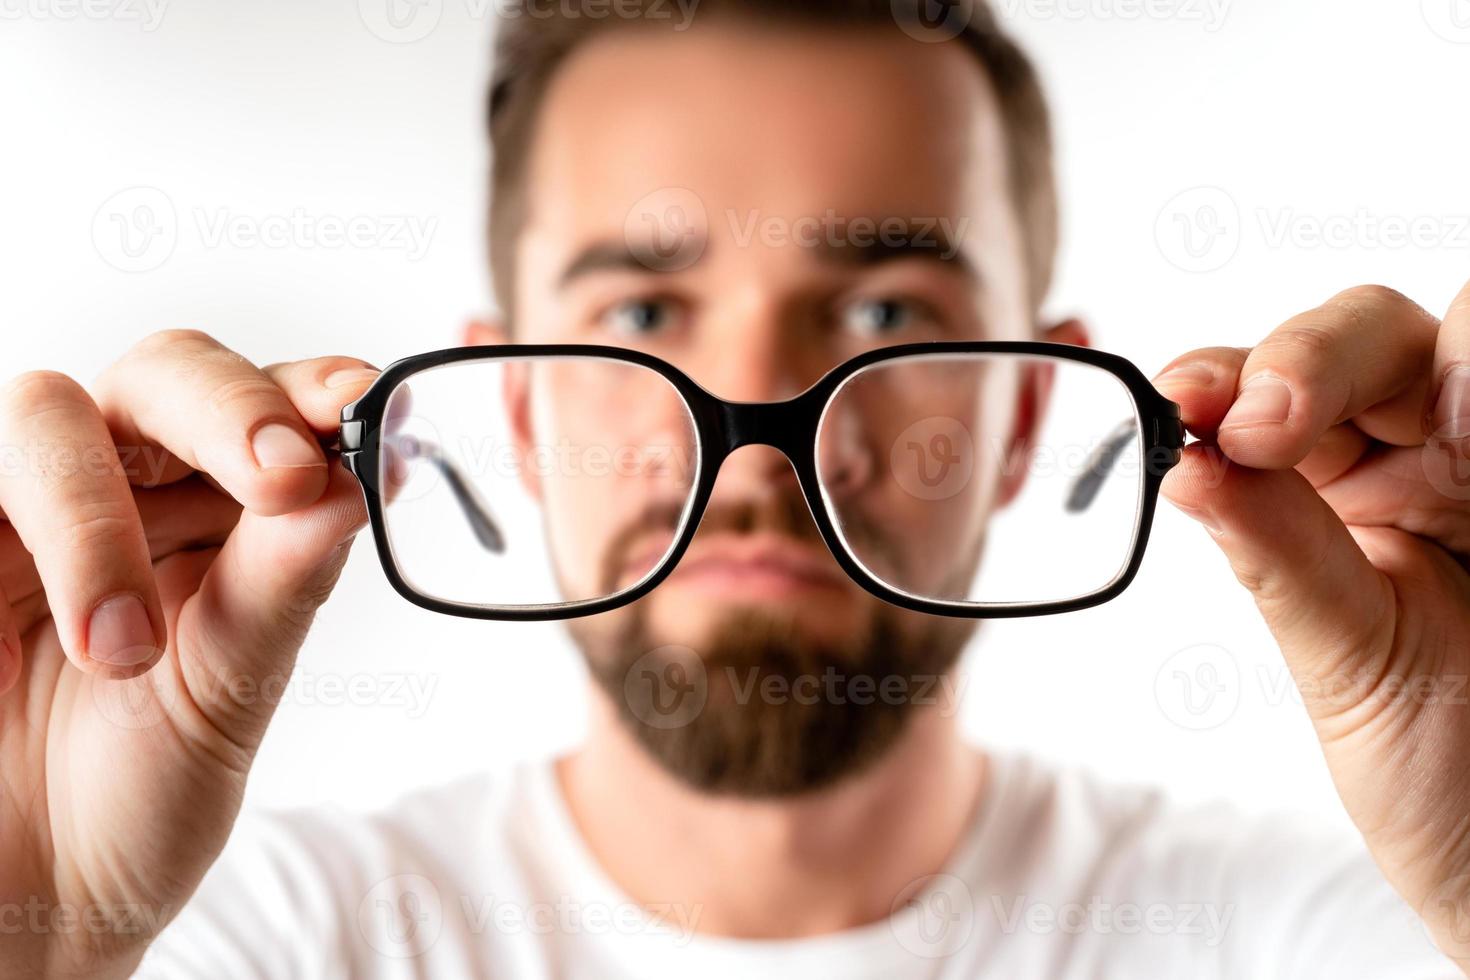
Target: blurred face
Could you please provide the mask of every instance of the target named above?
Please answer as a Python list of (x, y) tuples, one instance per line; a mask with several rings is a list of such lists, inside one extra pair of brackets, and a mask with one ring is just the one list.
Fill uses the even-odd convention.
[[(986, 78), (971, 54), (954, 44), (922, 44), (895, 30), (777, 32), (733, 24), (706, 25), (679, 35), (623, 28), (590, 43), (564, 64), (544, 99), (526, 179), (526, 219), (516, 246), (515, 337), (524, 343), (590, 343), (637, 348), (669, 361), (715, 394), (737, 402), (793, 398), (836, 365), (875, 347), (920, 341), (1028, 338), (1032, 333), (1020, 231), (1009, 199), (1002, 123)], [(905, 711), (740, 703), (722, 680), (730, 666), (776, 671), (943, 672), (953, 663), (970, 626), (905, 612), (880, 602), (847, 578), (819, 540), (788, 460), (769, 447), (745, 447), (726, 460), (695, 542), (671, 577), (638, 604), (573, 624), (594, 671), (617, 702), (628, 700), (627, 670), (651, 651), (678, 646), (709, 679), (709, 702), (700, 719), (675, 731), (642, 732), (655, 754), (699, 785), (745, 792), (793, 792), (838, 776), (878, 750), (900, 729)], [(818, 440), (818, 466), (852, 550), (874, 573), (912, 592), (941, 596), (961, 593), (979, 561), (988, 515), (1017, 490), (1002, 459), (1024, 444), (1046, 390), (1040, 369), (916, 362), (857, 375), (833, 400)], [(597, 479), (537, 475), (528, 487), (542, 506), (558, 580), (567, 596), (605, 594), (636, 583), (667, 552), (695, 477), (694, 428), (674, 390), (654, 373), (591, 361), (510, 371), (504, 395), (519, 441), (594, 447), (624, 461)], [(963, 419), (976, 453), (970, 490), (939, 500), (914, 490), (912, 469), (944, 465), (947, 435), (934, 419)], [(730, 738), (820, 740), (831, 765), (805, 759), (790, 772), (730, 772)]]

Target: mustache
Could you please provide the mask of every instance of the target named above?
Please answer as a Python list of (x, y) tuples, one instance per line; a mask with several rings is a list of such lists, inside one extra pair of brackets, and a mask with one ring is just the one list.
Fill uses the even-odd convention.
[[(783, 536), (800, 543), (825, 548), (825, 543), (803, 496), (794, 491), (775, 493), (764, 499), (709, 503), (700, 521), (698, 531), (705, 534), (751, 535), (760, 532)], [(617, 531), (610, 540), (601, 562), (600, 579), (604, 595), (618, 592), (618, 583), (643, 542), (665, 538), (672, 542), (677, 535), (684, 515), (686, 500), (666, 498), (649, 502), (641, 512)], [(868, 560), (874, 558), (895, 567), (899, 559), (898, 551), (889, 545), (874, 523), (856, 515), (843, 515), (842, 536)]]

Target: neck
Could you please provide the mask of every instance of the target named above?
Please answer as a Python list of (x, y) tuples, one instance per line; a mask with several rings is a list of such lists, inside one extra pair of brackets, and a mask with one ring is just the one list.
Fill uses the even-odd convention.
[(832, 788), (790, 799), (753, 800), (705, 795), (680, 783), (651, 760), (617, 721), (601, 696), (597, 694), (585, 747), (560, 763), (558, 776), (575, 824), (603, 869), (635, 903), (697, 909), (699, 932), (742, 938), (791, 938), (829, 933), (885, 919), (918, 878), (940, 872), (969, 827), (982, 792), (984, 768), (981, 755), (963, 742), (951, 713), (920, 709), (886, 757)]

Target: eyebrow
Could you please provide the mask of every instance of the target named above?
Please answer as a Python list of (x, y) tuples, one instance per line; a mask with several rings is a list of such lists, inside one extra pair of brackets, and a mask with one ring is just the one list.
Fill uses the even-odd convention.
[[(854, 268), (870, 268), (898, 261), (917, 259), (956, 269), (972, 280), (979, 280), (974, 266), (950, 237), (943, 223), (889, 220), (863, 220), (867, 228), (862, 232), (850, 231), (851, 222), (835, 226), (836, 236), (826, 236), (809, 247), (821, 261), (830, 265)], [(639, 257), (624, 240), (605, 240), (590, 244), (576, 254), (559, 277), (558, 288), (564, 288), (579, 279), (601, 272), (625, 272), (643, 274), (668, 274), (668, 270), (659, 268), (656, 262)], [(861, 241), (847, 240), (850, 233)], [(787, 241), (784, 247), (791, 247), (794, 243)]]
[(558, 288), (564, 288), (576, 280), (600, 272), (629, 272), (643, 274), (668, 274), (670, 270), (659, 268), (656, 258), (641, 257), (631, 249), (625, 241), (606, 240), (592, 243), (577, 253), (565, 268), (558, 280)]
[[(899, 225), (897, 219), (890, 218), (873, 221), (863, 220), (868, 227), (861, 233), (862, 241), (850, 241), (847, 228), (838, 228), (838, 237), (818, 243), (815, 250), (820, 258), (831, 264), (860, 268), (868, 268), (898, 261), (916, 259), (958, 269), (969, 279), (978, 279), (977, 271), (962, 251), (958, 242), (952, 240), (943, 222), (907, 221)], [(853, 230), (850, 237), (859, 237), (859, 233)]]

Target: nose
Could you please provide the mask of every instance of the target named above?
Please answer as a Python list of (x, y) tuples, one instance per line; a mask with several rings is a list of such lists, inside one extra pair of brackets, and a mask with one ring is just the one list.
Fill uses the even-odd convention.
[(731, 402), (777, 402), (795, 397), (816, 379), (805, 376), (800, 334), (781, 298), (764, 290), (753, 288), (728, 296), (717, 318), (708, 325), (710, 339), (714, 341), (699, 366), (698, 381), (714, 394)]
[(832, 498), (839, 499), (855, 494), (871, 482), (877, 467), (874, 452), (855, 399), (845, 398), (840, 393), (829, 405), (822, 418), (816, 438), (816, 464), (818, 478), (824, 491)]

